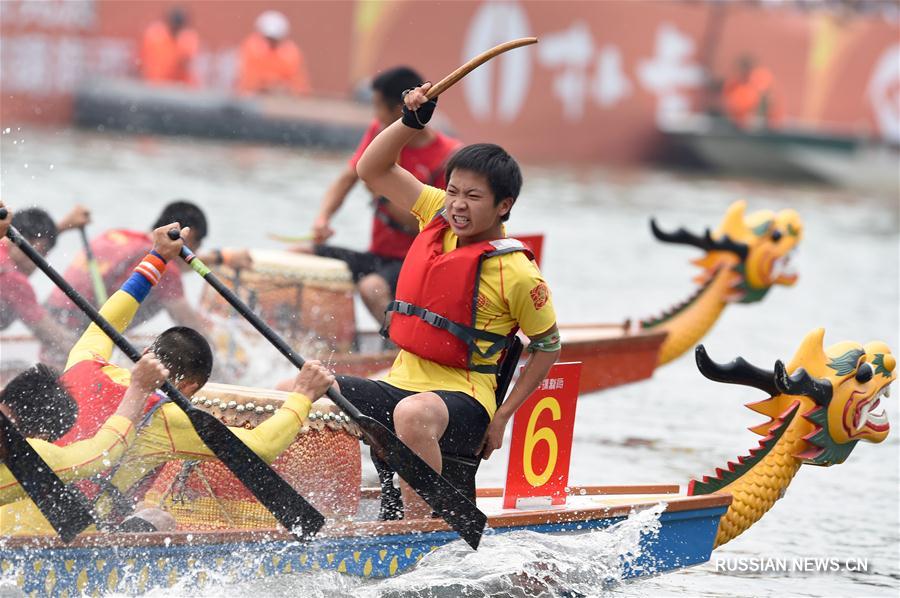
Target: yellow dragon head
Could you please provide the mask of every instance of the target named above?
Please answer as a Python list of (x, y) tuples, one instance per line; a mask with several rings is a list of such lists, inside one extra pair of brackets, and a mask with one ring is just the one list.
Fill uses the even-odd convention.
[(753, 410), (769, 417), (768, 421), (750, 429), (768, 439), (781, 435), (788, 426), (804, 425), (801, 446), (792, 454), (805, 464), (832, 465), (844, 462), (860, 440), (876, 443), (882, 442), (889, 434), (889, 423), (880, 399), (889, 396), (889, 387), (896, 377), (897, 360), (887, 345), (879, 340), (863, 344), (845, 341), (823, 349), (824, 329), (819, 328), (809, 333), (787, 366), (779, 360), (772, 371), (758, 368), (739, 358), (725, 365), (715, 363), (707, 355), (702, 345), (697, 348), (696, 354), (698, 366), (704, 375), (713, 380), (756, 387), (768, 393), (770, 398), (747, 406)]
[(708, 228), (703, 236), (694, 235), (682, 228), (674, 233), (665, 233), (658, 228), (655, 220), (651, 220), (651, 228), (655, 237), (664, 242), (685, 244), (697, 247), (705, 251), (707, 255), (693, 262), (704, 269), (704, 273), (698, 278), (698, 282), (704, 283), (723, 267), (728, 267), (737, 275), (727, 300), (732, 302), (749, 303), (760, 301), (775, 284), (791, 286), (796, 282), (797, 276), (790, 268), (791, 255), (802, 237), (802, 222), (797, 211), (788, 209), (776, 213), (770, 210), (761, 210), (745, 216), (746, 202), (742, 200), (733, 203), (728, 209), (719, 227), (712, 233)]

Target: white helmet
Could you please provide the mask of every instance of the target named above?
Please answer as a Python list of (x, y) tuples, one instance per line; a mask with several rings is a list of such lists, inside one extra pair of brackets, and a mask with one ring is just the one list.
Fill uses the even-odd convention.
[(285, 15), (278, 11), (272, 10), (267, 10), (260, 15), (256, 20), (255, 26), (258, 32), (265, 37), (279, 40), (286, 37), (290, 28), (289, 23)]

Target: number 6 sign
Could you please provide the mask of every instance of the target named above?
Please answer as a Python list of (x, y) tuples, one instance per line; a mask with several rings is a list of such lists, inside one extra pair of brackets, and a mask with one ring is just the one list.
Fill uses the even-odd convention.
[(564, 504), (566, 497), (565, 488), (567, 483), (580, 374), (582, 363), (556, 363), (540, 385), (519, 408), (514, 417), (506, 484), (504, 492), (503, 508), (509, 509), (530, 506), (544, 506)]

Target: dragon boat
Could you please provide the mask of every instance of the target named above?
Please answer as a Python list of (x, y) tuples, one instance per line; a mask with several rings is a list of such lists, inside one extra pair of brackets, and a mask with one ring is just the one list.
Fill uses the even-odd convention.
[[(652, 575), (705, 562), (713, 550), (747, 530), (781, 498), (802, 464), (826, 466), (844, 463), (859, 441), (881, 443), (890, 432), (882, 401), (896, 377), (896, 359), (887, 345), (877, 341), (864, 344), (846, 341), (824, 348), (822, 328), (810, 332), (787, 365), (778, 360), (772, 370), (756, 367), (739, 358), (724, 365), (712, 360), (701, 345), (695, 353), (700, 373), (714, 381), (753, 387), (767, 396), (747, 406), (768, 419), (751, 429), (763, 438), (748, 454), (683, 488), (677, 485), (571, 487), (566, 505), (559, 508), (503, 509), (500, 489), (479, 489), (476, 502), (489, 515), (487, 535), (527, 531), (551, 534), (585, 534), (613, 526), (639, 511), (650, 509), (658, 524), (643, 529), (635, 554), (621, 555), (619, 578)], [(213, 502), (189, 495), (178, 513), (179, 531), (169, 533), (85, 534), (67, 546), (53, 537), (8, 537), (0, 545), (0, 572), (31, 596), (66, 596), (112, 592), (134, 593), (181, 583), (193, 586), (224, 580), (234, 582), (281, 574), (324, 569), (370, 577), (398, 575), (408, 570), (429, 553), (458, 538), (440, 519), (382, 522), (371, 520), (373, 510), (366, 507), (378, 494), (374, 491), (344, 492), (358, 479), (352, 466), (339, 468), (332, 476), (344, 480), (340, 496), (323, 497), (312, 488), (304, 487), (311, 501), (330, 515), (329, 522), (311, 542), (302, 545), (276, 526), (269, 515), (235, 521), (238, 511), (208, 515), (231, 499), (210, 486), (210, 476), (195, 488), (205, 488)], [(214, 385), (200, 392), (194, 404), (214, 412), (228, 422), (253, 426), (254, 418), (263, 418), (279, 400), (277, 393)], [(341, 457), (344, 463), (358, 463), (359, 445), (347, 418), (320, 403), (297, 443), (325, 433), (325, 456), (347, 451), (353, 458)], [(202, 511), (216, 528), (197, 529), (190, 520)], [(327, 459), (318, 471), (327, 478), (330, 468)], [(240, 484), (220, 477), (212, 484)], [(295, 485), (301, 479), (282, 472)], [(217, 463), (204, 463), (202, 467), (221, 468)], [(172, 494), (163, 492), (162, 505)], [(306, 483), (319, 484), (307, 474)]]
[[(589, 393), (649, 378), (657, 367), (669, 363), (689, 350), (712, 328), (729, 303), (749, 304), (761, 301), (775, 285), (791, 286), (798, 278), (790, 268), (791, 257), (802, 237), (802, 220), (794, 210), (775, 212), (764, 210), (746, 214), (746, 201), (732, 203), (718, 228), (699, 237), (683, 229), (667, 234), (651, 221), (652, 234), (662, 242), (689, 245), (701, 249), (705, 254), (693, 262), (702, 268), (696, 291), (686, 300), (657, 316), (617, 323), (561, 324), (560, 329), (563, 347), (560, 361), (584, 363), (579, 392)], [(391, 367), (397, 350), (385, 349), (378, 332), (357, 330), (354, 312), (354, 286), (347, 265), (338, 260), (283, 251), (253, 250), (254, 268), (236, 273), (221, 267), (221, 277), (269, 324), (305, 354), (330, 364), (334, 370), (346, 375), (372, 376)], [(225, 324), (215, 342), (219, 379), (242, 380), (251, 364), (251, 354), (258, 358), (267, 348), (255, 332), (230, 317), (231, 309), (220, 296), (204, 286), (201, 304), (204, 311)], [(38, 343), (29, 336), (1, 336), (4, 354), (0, 369), (0, 381), (38, 359)], [(532, 244), (542, 242), (542, 236), (531, 234)]]

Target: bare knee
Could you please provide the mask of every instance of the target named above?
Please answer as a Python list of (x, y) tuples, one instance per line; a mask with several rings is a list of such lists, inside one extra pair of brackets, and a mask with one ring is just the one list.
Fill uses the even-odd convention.
[(378, 274), (373, 273), (361, 278), (358, 283), (358, 287), (360, 294), (365, 298), (374, 300), (379, 299), (383, 299), (390, 296), (390, 289), (386, 280)]
[(411, 437), (437, 440), (443, 435), (448, 423), (449, 415), (445, 404), (435, 393), (420, 393), (403, 399), (395, 406), (393, 415), (396, 432), (402, 437)]

